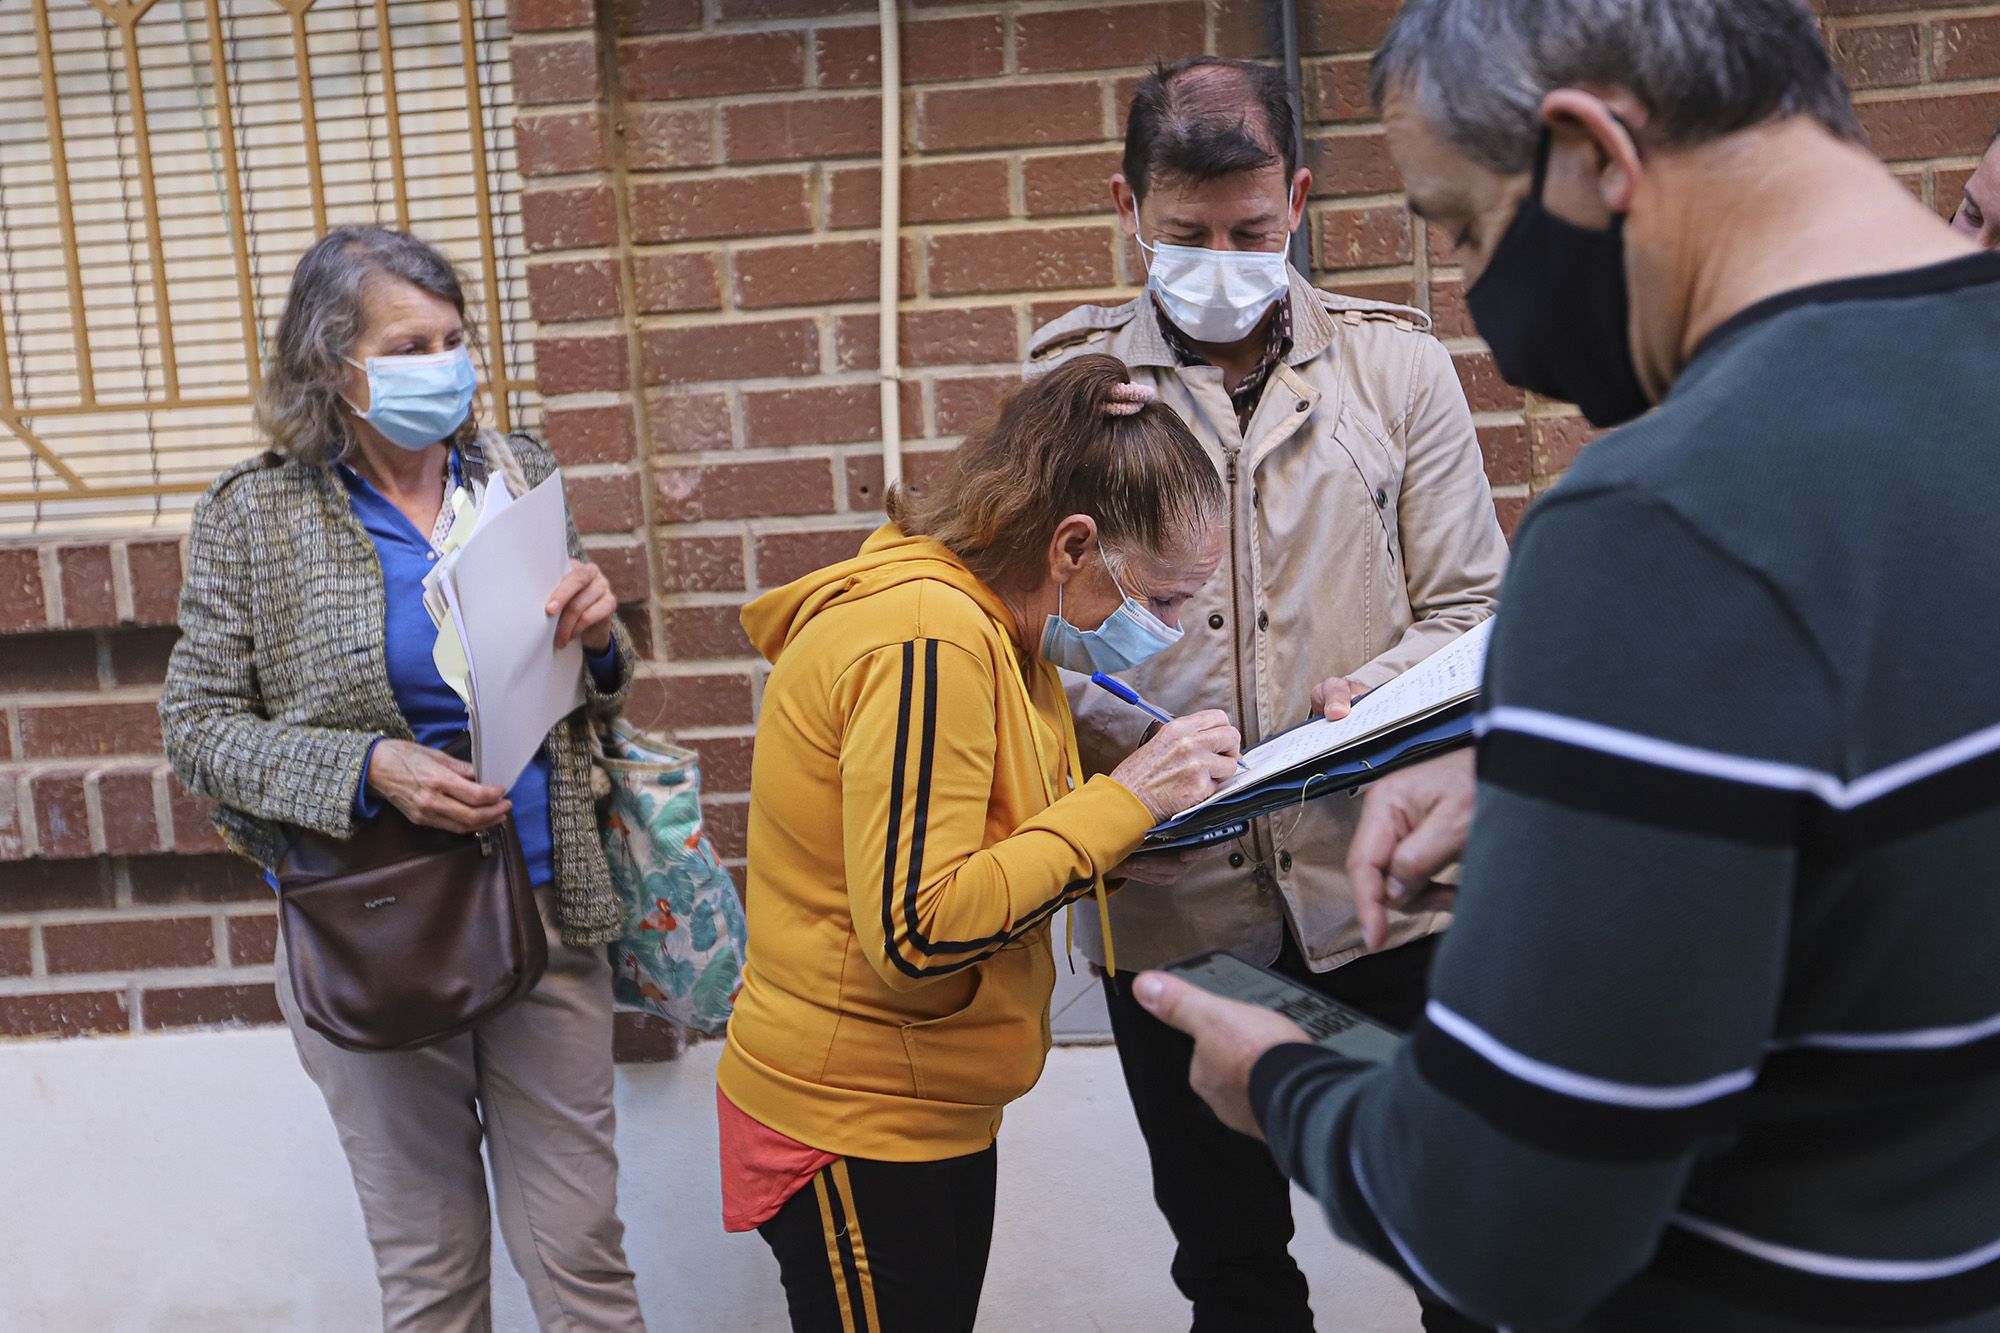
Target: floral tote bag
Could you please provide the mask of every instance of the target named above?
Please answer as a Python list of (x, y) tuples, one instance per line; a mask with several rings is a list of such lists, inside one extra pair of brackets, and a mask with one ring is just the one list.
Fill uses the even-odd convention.
[(610, 946), (615, 998), (621, 1006), (657, 1015), (711, 1037), (724, 1032), (741, 978), (746, 945), (746, 917), (737, 889), (702, 830), (699, 759), (695, 752), (653, 738), (619, 723), (603, 735), (604, 756), (599, 762), (611, 789), (600, 822), (600, 831), (624, 917), (622, 936)]

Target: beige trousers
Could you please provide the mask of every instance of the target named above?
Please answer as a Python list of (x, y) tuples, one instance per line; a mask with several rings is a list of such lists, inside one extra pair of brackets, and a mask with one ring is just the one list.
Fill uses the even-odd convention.
[(386, 1333), (479, 1333), (490, 1328), (490, 1213), (481, 1142), (487, 1143), (502, 1235), (543, 1331), (644, 1330), (616, 1210), (611, 977), (604, 949), (564, 947), (554, 929), (548, 891), (537, 894), (549, 935), (549, 970), (532, 994), (470, 1033), (418, 1051), (378, 1054), (342, 1050), (305, 1026), (290, 988), (281, 941), (277, 962), (278, 998), (306, 1071), (321, 1090), (349, 1161), (376, 1261)]

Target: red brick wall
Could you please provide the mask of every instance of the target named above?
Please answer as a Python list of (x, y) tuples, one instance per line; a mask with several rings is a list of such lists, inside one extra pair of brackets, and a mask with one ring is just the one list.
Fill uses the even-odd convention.
[[(704, 752), (712, 831), (728, 856), (740, 856), (758, 668), (735, 623), (743, 599), (850, 550), (881, 517), (875, 334), (878, 84), (874, 3), (845, 0), (515, 0), (513, 66), (541, 392), (585, 538), (618, 587), (649, 656), (633, 710), (638, 721), (674, 729)], [(0, 1036), (142, 1030), (229, 1019), (269, 1021), (270, 904), (246, 870), (217, 854), (197, 808), (164, 774), (150, 711), (171, 633), (176, 544), (135, 542), (0, 547)], [(1263, 0), (904, 2), (903, 410), (908, 470), (915, 478), (1008, 388), (1031, 328), (1081, 300), (1122, 300), (1143, 270), (1110, 219), (1106, 189), (1132, 81), (1156, 55), (1266, 53)], [(1406, 215), (1363, 90), (1367, 54), (1395, 6), (1392, 0), (1302, 0), (1313, 252), (1322, 284), (1427, 307), (1460, 364), (1505, 520), (1559, 476), (1589, 436), (1575, 416), (1500, 385), (1464, 314), (1461, 284)], [(2000, 3), (1824, 0), (1830, 41), (1856, 86), (1865, 125), (1914, 190), (1947, 212), (2000, 113)]]

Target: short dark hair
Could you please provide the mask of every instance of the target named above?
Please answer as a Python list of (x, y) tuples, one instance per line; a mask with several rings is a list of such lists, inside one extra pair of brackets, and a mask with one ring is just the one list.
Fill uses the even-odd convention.
[(1288, 182), (1299, 166), (1297, 123), (1286, 80), (1280, 70), (1253, 62), (1201, 56), (1160, 64), (1140, 81), (1129, 108), (1122, 171), (1134, 194), (1142, 201), (1155, 181), (1171, 184), (1201, 184), (1239, 172), (1282, 164)]
[(1631, 92), (1649, 111), (1646, 135), (1669, 146), (1690, 147), (1781, 117), (1808, 116), (1842, 139), (1864, 140), (1845, 85), (1806, 0), (1407, 0), (1393, 21), (1372, 66), (1371, 93), (1378, 109), (1391, 91), (1416, 97), (1433, 128), (1469, 158), (1502, 173), (1527, 171), (1541, 137), (1540, 103), (1551, 90), (1567, 86), (1611, 86)]

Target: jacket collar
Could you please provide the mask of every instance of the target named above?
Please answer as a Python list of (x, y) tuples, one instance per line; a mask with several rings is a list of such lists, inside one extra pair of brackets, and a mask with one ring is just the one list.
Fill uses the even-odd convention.
[[(1284, 361), (1291, 366), (1302, 366), (1321, 355), (1333, 341), (1335, 322), (1325, 308), (1319, 293), (1306, 278), (1287, 266), (1293, 346)], [(1144, 290), (1135, 300), (1136, 315), (1124, 328), (1114, 353), (1132, 367), (1178, 368), (1179, 361), (1162, 328), (1158, 306)]]

